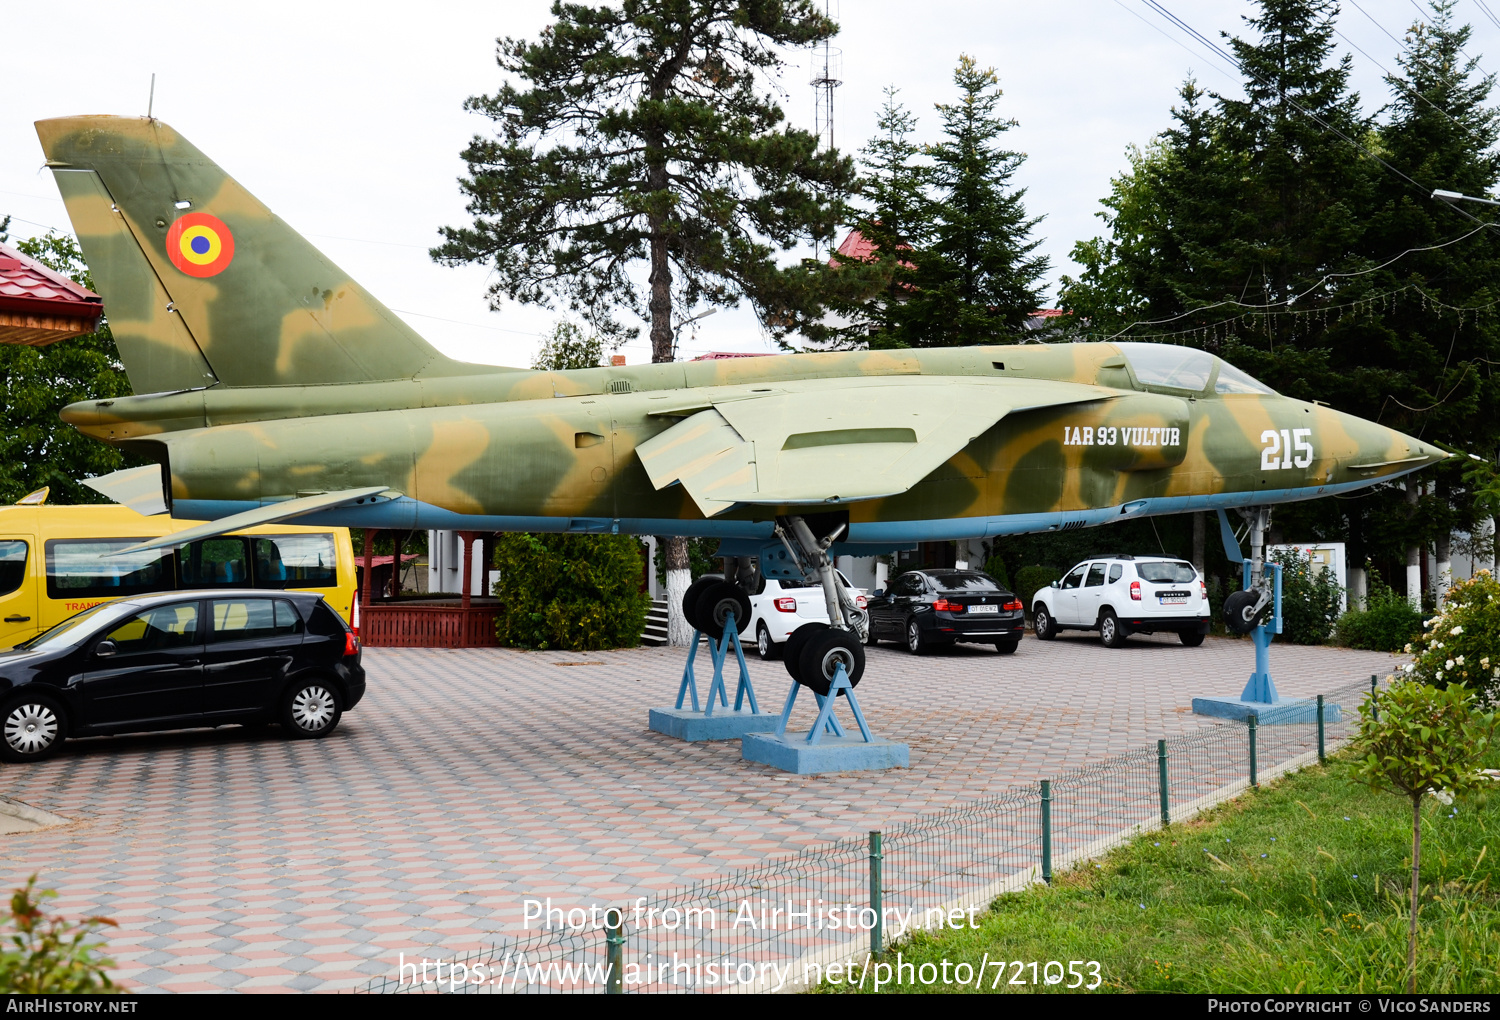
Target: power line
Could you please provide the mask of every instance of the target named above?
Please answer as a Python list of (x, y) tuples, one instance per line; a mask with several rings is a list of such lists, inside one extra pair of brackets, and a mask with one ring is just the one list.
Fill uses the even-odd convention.
[(1117, 6), (1124, 10), (1189, 54), (1190, 56), (1206, 60), (1208, 64), (1230, 79), (1234, 79), (1233, 74), (1211, 58), (1192, 50), (1180, 40), (1170, 35), (1158, 25), (1146, 19), (1138, 12), (1125, 5), (1121, 0), (1114, 0)]

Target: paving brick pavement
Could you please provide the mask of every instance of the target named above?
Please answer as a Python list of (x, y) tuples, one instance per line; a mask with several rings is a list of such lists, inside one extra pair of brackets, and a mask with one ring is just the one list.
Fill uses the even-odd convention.
[[(564, 905), (622, 901), (963, 802), (1213, 723), (1187, 711), (1193, 695), (1238, 693), (1253, 661), (1249, 642), (1210, 638), (1200, 649), (1184, 649), (1172, 638), (1135, 637), (1125, 649), (1109, 651), (1087, 636), (1066, 636), (1048, 645), (1027, 638), (1013, 657), (970, 645), (919, 660), (889, 647), (872, 650), (859, 698), (875, 732), (912, 745), (910, 769), (801, 778), (739, 760), (739, 742), (687, 745), (647, 731), (647, 709), (672, 702), (681, 670), (681, 653), (659, 648), (597, 653), (368, 649), (369, 695), (326, 740), (292, 742), (239, 727), (75, 741), (50, 763), (0, 770), (0, 795), (72, 819), (68, 826), (0, 836), (0, 880), (11, 888), (35, 870), (68, 916), (102, 913), (120, 922), (108, 943), (124, 985), (140, 990), (338, 990), (393, 971), (398, 955), (440, 945), (448, 954), (478, 948), (496, 933), (520, 931), (524, 898), (549, 896)], [(1272, 661), (1283, 694), (1314, 694), (1393, 667), (1393, 656), (1338, 649), (1277, 646)], [(789, 681), (780, 663), (750, 663), (763, 710), (779, 710)], [(805, 730), (813, 716), (812, 699), (802, 698), (794, 718)]]

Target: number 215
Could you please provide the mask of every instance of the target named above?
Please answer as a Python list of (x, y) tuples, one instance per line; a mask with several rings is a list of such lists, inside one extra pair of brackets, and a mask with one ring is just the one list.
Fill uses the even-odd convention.
[(1312, 433), (1312, 429), (1276, 430), (1265, 430), (1261, 435), (1261, 441), (1264, 445), (1261, 460), (1261, 470), (1289, 469), (1293, 467), (1304, 468), (1310, 466), (1314, 457), (1314, 448), (1308, 440)]

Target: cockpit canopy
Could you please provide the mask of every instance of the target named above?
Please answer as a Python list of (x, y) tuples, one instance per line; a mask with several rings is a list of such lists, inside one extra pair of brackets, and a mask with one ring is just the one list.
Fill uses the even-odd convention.
[(1249, 394), (1274, 395), (1275, 391), (1219, 358), (1198, 349), (1168, 344), (1122, 342), (1116, 344), (1128, 361), (1137, 381), (1148, 387), (1160, 387), (1203, 393), (1213, 379), (1213, 392), (1220, 394)]

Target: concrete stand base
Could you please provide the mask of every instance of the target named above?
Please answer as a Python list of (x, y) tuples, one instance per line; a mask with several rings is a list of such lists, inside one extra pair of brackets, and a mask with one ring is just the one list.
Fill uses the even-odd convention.
[[(1258, 726), (1285, 724), (1311, 724), (1317, 722), (1317, 708), (1315, 699), (1279, 698), (1273, 703), (1249, 701), (1242, 698), (1196, 698), (1191, 702), (1194, 714), (1245, 721), (1252, 714), (1256, 716)], [(1324, 723), (1329, 726), (1341, 720), (1340, 707), (1336, 704), (1324, 703)]]
[(745, 735), (742, 744), (742, 759), (769, 765), (788, 772), (803, 775), (832, 772), (877, 770), (909, 766), (909, 745), (878, 738), (867, 741), (861, 736), (833, 736), (825, 733), (817, 744), (809, 744), (804, 733), (791, 733), (779, 738), (774, 732), (756, 732)]
[(752, 732), (774, 729), (779, 719), (778, 715), (746, 711), (733, 711), (726, 707), (718, 710), (711, 717), (688, 709), (652, 708), (649, 712), (649, 726), (651, 730), (688, 742), (697, 742), (739, 739)]

